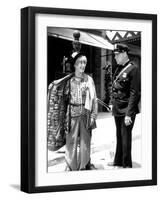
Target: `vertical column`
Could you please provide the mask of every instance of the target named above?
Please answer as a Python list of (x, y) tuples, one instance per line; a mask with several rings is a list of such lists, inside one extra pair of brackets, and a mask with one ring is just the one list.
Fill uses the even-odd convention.
[[(104, 100), (105, 96), (105, 70), (101, 69), (106, 65), (106, 60), (107, 62), (106, 56), (103, 55), (106, 55), (108, 50), (106, 49), (101, 49), (101, 64), (100, 68), (101, 82), (101, 100)], [(105, 31), (102, 31), (102, 36), (105, 40), (106, 39), (106, 35)]]

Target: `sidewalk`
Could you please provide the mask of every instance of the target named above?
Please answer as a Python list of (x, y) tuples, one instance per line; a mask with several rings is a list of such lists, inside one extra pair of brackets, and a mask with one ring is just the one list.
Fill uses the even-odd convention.
[[(111, 113), (107, 113), (103, 112), (98, 114), (97, 123), (97, 128), (93, 130), (92, 134), (91, 147), (91, 163), (94, 164), (97, 169), (97, 170), (102, 169), (113, 169), (107, 165), (108, 162), (112, 162), (113, 161), (116, 141), (115, 140), (115, 128), (114, 119), (111, 115)], [(137, 114), (133, 130), (132, 145), (132, 151), (133, 167), (141, 167), (141, 114)], [(59, 150), (60, 151), (54, 152), (48, 151), (48, 172), (61, 172), (65, 170), (66, 166), (64, 157), (65, 153), (65, 149), (64, 147)]]

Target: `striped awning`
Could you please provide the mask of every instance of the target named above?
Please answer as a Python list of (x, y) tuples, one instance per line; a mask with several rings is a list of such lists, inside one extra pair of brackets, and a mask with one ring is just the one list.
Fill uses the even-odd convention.
[(137, 31), (115, 31), (107, 30), (106, 33), (106, 37), (109, 42), (113, 44), (115, 43), (122, 42), (134, 41), (142, 39), (141, 38), (141, 32)]
[[(113, 50), (114, 46), (106, 39), (103, 38), (103, 37), (96, 35), (92, 33), (89, 33), (82, 31), (79, 30), (80, 34), (79, 42), (83, 44), (89, 45), (92, 46), (106, 49), (111, 50)], [(76, 29), (60, 28), (52, 27), (48, 27), (48, 35), (58, 38), (59, 38), (67, 40), (73, 41), (73, 33), (75, 30)]]

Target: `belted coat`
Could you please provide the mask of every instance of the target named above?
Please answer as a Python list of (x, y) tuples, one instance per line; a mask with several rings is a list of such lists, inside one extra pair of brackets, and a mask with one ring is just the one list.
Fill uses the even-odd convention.
[(118, 66), (118, 67), (115, 72), (113, 77), (112, 92), (112, 101), (113, 107), (112, 111), (114, 116), (129, 116), (131, 117), (138, 113), (139, 113), (138, 102), (139, 104), (140, 98), (140, 74), (139, 69), (134, 63), (130, 62), (129, 62), (125, 64), (127, 65), (122, 66)]

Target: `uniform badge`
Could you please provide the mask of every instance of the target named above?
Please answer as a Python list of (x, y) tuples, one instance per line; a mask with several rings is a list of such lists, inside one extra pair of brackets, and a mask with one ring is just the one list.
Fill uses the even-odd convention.
[(127, 76), (127, 73), (124, 72), (122, 76), (124, 78), (128, 77)]

